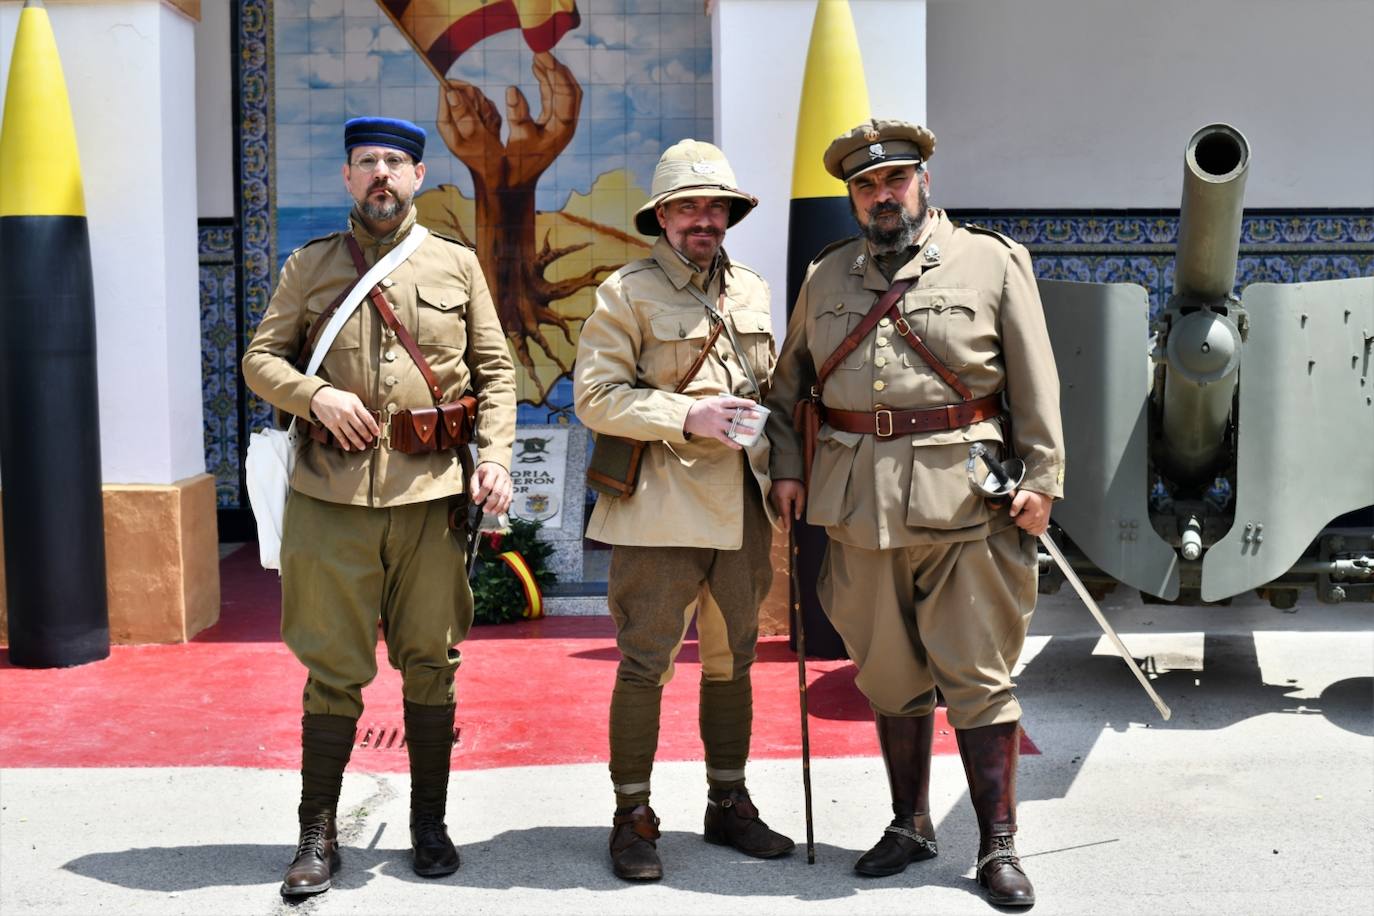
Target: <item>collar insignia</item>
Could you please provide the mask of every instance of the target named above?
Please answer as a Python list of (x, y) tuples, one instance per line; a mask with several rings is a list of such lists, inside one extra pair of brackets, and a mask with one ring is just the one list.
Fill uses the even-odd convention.
[(860, 253), (856, 258), (851, 266), (851, 270), (862, 270), (866, 263), (866, 254)]
[(939, 261), (941, 252), (937, 244), (931, 243), (926, 246), (924, 250), (924, 260), (928, 263), (934, 263)]

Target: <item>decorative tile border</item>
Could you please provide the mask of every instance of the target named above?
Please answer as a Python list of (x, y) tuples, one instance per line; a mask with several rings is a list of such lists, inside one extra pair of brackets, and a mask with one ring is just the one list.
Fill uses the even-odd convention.
[(199, 276), (201, 311), (201, 352), (204, 436), (206, 468), (216, 479), (217, 504), (221, 507), (237, 507), (239, 503), (240, 469), (238, 391), (240, 385), (237, 344), (239, 323), (235, 227), (232, 219), (200, 220), (199, 229)]
[[(1179, 219), (1177, 211), (1048, 211), (953, 211), (956, 220), (975, 223), (998, 231), (1026, 245), (1033, 254), (1037, 278), (1088, 282), (1132, 282), (1149, 290), (1151, 314), (1156, 314), (1172, 294)], [(1237, 289), (1256, 282), (1287, 283), (1374, 276), (1374, 210), (1343, 211), (1249, 211), (1243, 219), (1237, 269)]]

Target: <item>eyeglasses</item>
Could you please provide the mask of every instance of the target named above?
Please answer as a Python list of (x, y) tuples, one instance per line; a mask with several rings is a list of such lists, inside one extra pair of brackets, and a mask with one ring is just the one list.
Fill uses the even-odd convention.
[(408, 156), (396, 154), (379, 157), (375, 155), (366, 154), (351, 162), (351, 166), (359, 169), (367, 173), (371, 173), (376, 170), (379, 164), (384, 164), (389, 172), (397, 172), (408, 166), (414, 165), (412, 161)]

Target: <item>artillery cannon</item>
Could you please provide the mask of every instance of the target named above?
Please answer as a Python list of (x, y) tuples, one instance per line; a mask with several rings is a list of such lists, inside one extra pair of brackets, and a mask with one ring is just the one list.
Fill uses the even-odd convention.
[(1085, 580), (1104, 591), (1118, 581), (1139, 589), (1147, 599), (1220, 602), (1254, 588), (1278, 607), (1292, 607), (1303, 587), (1313, 587), (1322, 602), (1374, 599), (1374, 278), (1283, 284), (1255, 283), (1234, 294), (1242, 228), (1243, 192), (1250, 161), (1250, 145), (1236, 128), (1218, 123), (1200, 129), (1187, 144), (1172, 295), (1150, 329), (1148, 292), (1136, 284), (1039, 281), (1059, 371), (1068, 461), (1065, 497), (1054, 509), (1053, 522), (1072, 544), (1071, 557)]

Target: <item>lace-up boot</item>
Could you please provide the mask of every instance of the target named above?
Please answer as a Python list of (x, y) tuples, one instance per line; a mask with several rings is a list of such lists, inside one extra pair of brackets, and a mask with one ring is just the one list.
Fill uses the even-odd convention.
[(356, 729), (356, 720), (349, 717), (320, 714), (305, 714), (302, 719), (302, 793), (298, 813), (300, 831), (296, 853), (285, 875), (280, 891), (284, 897), (309, 896), (330, 889), (332, 876), (342, 866), (337, 844), (336, 813), (343, 774), (349, 760)]
[(934, 713), (919, 717), (895, 717), (874, 713), (878, 736), (888, 776), (894, 817), (877, 843), (855, 863), (855, 871), (862, 875), (878, 877), (901, 873), (911, 863), (935, 857), (938, 852), (933, 825), (929, 812), (929, 779)]
[(423, 877), (439, 877), (451, 874), (460, 867), (460, 856), (448, 834), (445, 822), (448, 784), (453, 743), (454, 705), (428, 706), (405, 701), (405, 726), (411, 778), (411, 802), (410, 829), (413, 857), (413, 871)]
[(1035, 901), (1033, 888), (1021, 865), (1015, 849), (1015, 785), (1020, 739), (1019, 723), (1014, 722), (955, 731), (979, 826), (980, 844), (976, 867), (977, 881), (985, 890), (988, 901), (1000, 906), (1032, 906)]

